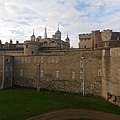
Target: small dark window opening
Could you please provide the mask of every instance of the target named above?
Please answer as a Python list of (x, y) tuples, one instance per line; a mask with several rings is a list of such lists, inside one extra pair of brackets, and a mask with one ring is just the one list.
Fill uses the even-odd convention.
[(34, 54), (34, 51), (32, 51), (32, 54)]
[(26, 48), (28, 48), (28, 45), (26, 45)]
[(86, 45), (84, 45), (84, 48), (86, 48)]
[(95, 48), (97, 48), (97, 44), (95, 44)]
[(117, 39), (118, 40), (120, 40), (118, 36)]
[(10, 62), (10, 59), (8, 58), (5, 60), (8, 62)]

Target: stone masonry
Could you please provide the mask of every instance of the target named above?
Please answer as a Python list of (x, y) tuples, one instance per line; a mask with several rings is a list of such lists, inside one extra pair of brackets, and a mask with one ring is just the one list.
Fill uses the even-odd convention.
[[(38, 88), (43, 89), (66, 92), (75, 93), (86, 95), (91, 94), (103, 97), (113, 103), (120, 106), (120, 46), (119, 48), (120, 42), (120, 32), (113, 32), (110, 30), (105, 30), (101, 32), (99, 31), (94, 31), (90, 34), (80, 34), (79, 37), (81, 41), (79, 44), (80, 49), (70, 49), (70, 43), (69, 45), (70, 40), (67, 34), (66, 44), (60, 44), (65, 42), (59, 40), (58, 38), (61, 38), (61, 33), (58, 28), (58, 30), (56, 33), (57, 39), (53, 37), (55, 40), (51, 42), (51, 46), (47, 46), (50, 42), (48, 37), (48, 42), (44, 41), (39, 35), (39, 39), (35, 39), (35, 37), (33, 34), (31, 41), (27, 41), (21, 44), (17, 43), (13, 45), (11, 40), (10, 43), (5, 45), (1, 43), (0, 54), (0, 88), (2, 89), (11, 87), (15, 86), (19, 86), (38, 89)], [(36, 44), (42, 40), (42, 43)], [(56, 40), (58, 44), (55, 42)], [(56, 46), (56, 47), (53, 45), (58, 45)]]
[[(74, 50), (66, 52), (64, 55), (45, 55), (45, 54), (41, 56), (20, 56), (14, 57), (14, 85), (36, 88), (37, 84), (38, 77), (38, 73), (37, 68), (38, 68), (38, 64), (40, 64), (40, 88), (45, 89), (68, 92), (77, 93), (82, 93), (83, 91), (83, 78), (85, 81), (85, 94), (93, 94), (101, 96), (101, 84), (102, 80), (101, 73), (101, 51), (87, 51)], [(86, 57), (85, 58), (84, 61), (85, 66), (83, 69), (83, 63), (82, 56)], [(84, 72), (83, 74), (83, 70), (84, 68)]]

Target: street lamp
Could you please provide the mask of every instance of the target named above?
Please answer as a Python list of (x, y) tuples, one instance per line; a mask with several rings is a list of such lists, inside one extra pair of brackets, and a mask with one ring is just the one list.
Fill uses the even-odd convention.
[(85, 96), (85, 58), (86, 57), (82, 56), (83, 68), (83, 96)]
[(2, 74), (3, 77), (2, 78), (1, 89), (5, 88), (4, 87), (5, 75), (5, 47), (3, 50), (3, 67), (2, 72), (3, 70), (3, 76)]
[(86, 75), (86, 65), (88, 62), (89, 61), (94, 61), (91, 59), (87, 59), (83, 56), (81, 57), (82, 59), (82, 66), (83, 80), (83, 96), (85, 96), (86, 92), (87, 87), (86, 89), (87, 86)]
[(37, 86), (37, 90), (39, 93), (40, 89), (40, 85), (39, 87), (40, 79), (40, 64), (38, 64), (37, 68), (38, 66), (38, 73)]

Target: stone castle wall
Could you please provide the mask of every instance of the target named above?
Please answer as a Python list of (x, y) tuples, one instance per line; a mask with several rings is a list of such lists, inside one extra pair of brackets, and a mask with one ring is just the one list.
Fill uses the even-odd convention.
[(103, 51), (102, 56), (102, 74), (103, 72), (102, 79), (102, 96), (111, 102), (115, 104), (120, 106), (120, 48), (113, 48), (109, 50), (103, 50), (102, 53)]
[(108, 79), (108, 81), (106, 86), (107, 90), (108, 100), (112, 102), (113, 103), (120, 105), (120, 48), (114, 48), (110, 50), (110, 61), (109, 74), (110, 72)]
[[(72, 50), (74, 51), (69, 51), (67, 52), (63, 55), (44, 55), (46, 54), (39, 56), (22, 56), (14, 57), (14, 85), (16, 85), (36, 88), (37, 84), (38, 74), (38, 64), (40, 64), (40, 87), (44, 89), (54, 90), (67, 92), (82, 93), (83, 91), (83, 78), (85, 82), (85, 93), (93, 94), (102, 96), (101, 95), (101, 87), (102, 82), (101, 67), (101, 51), (88, 51)], [(84, 56), (85, 57), (84, 62), (85, 65), (83, 67), (83, 61), (82, 56)]]
[[(1, 55), (0, 58), (0, 86), (1, 88), (5, 88), (12, 87), (13, 85), (33, 88), (37, 88), (37, 84), (42, 89), (46, 89), (50, 90), (77, 93), (83, 94), (83, 85), (85, 90), (85, 94), (92, 94), (100, 96), (102, 96), (111, 102), (115, 104), (120, 105), (120, 79), (119, 81), (120, 75), (119, 76), (120, 68), (120, 48), (113, 48), (109, 50), (94, 50), (96, 51), (74, 49), (60, 52), (58, 51), (52, 51), (48, 54), (49, 53), (44, 53), (40, 54), (37, 56), (20, 56), (22, 55), (12, 57), (12, 56), (5, 55)], [(38, 77), (40, 75), (39, 85), (38, 83)], [(38, 67), (40, 64), (40, 71), (38, 71)]]
[(12, 87), (13, 73), (14, 68), (13, 67), (13, 60), (14, 60), (12, 56), (8, 56), (2, 55), (4, 56), (0, 56), (0, 87), (1, 89), (5, 88)]
[(3, 56), (0, 56), (0, 87), (2, 87), (3, 74)]

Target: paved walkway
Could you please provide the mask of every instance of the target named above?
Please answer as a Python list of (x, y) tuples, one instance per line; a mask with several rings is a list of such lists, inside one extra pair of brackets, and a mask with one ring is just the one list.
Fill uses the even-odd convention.
[(86, 118), (96, 120), (120, 120), (120, 115), (117, 115), (105, 113), (92, 110), (78, 109), (62, 109), (64, 110), (60, 110), (44, 114), (36, 116), (32, 118), (28, 119), (29, 120), (66, 120), (77, 119)]

